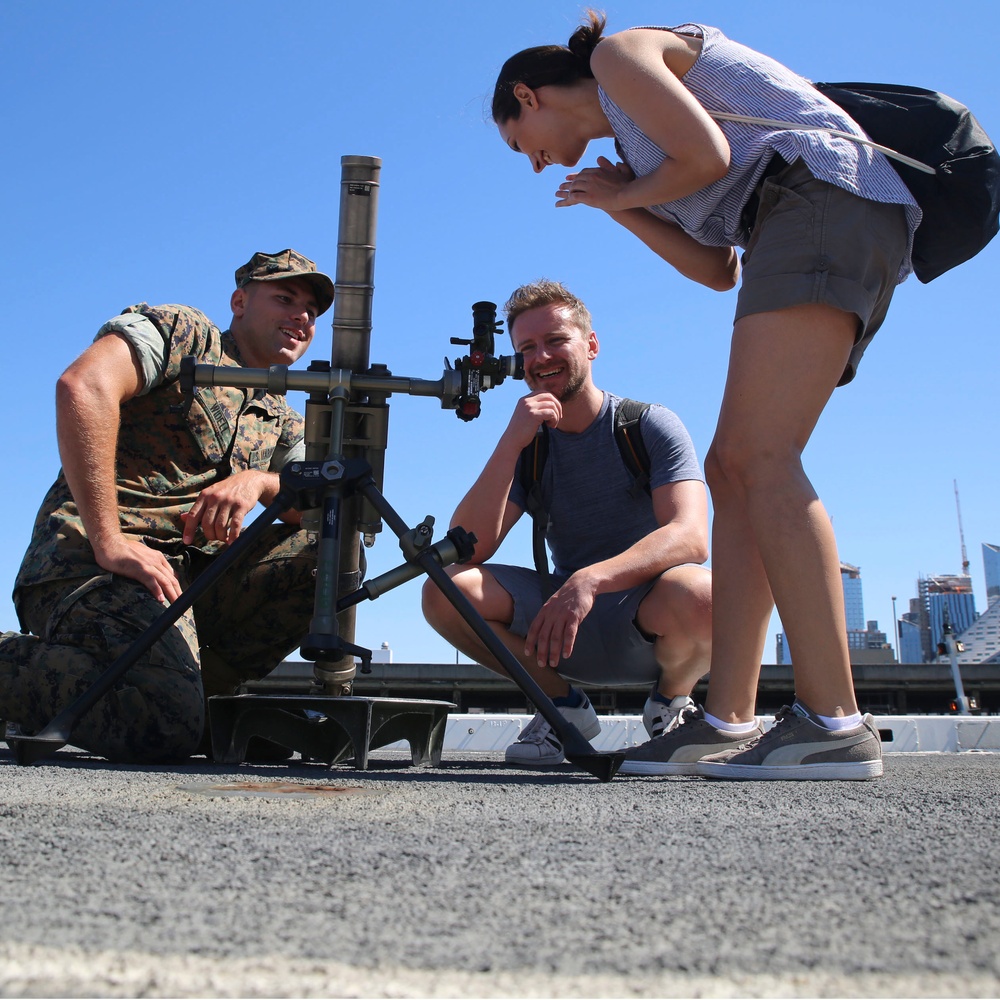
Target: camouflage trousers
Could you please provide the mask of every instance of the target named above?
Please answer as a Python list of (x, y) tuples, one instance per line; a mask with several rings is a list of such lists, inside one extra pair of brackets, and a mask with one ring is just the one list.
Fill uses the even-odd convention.
[[(147, 763), (184, 759), (199, 749), (205, 728), (207, 696), (232, 692), (241, 681), (263, 677), (297, 646), (307, 632), (313, 610), (316, 556), (303, 531), (286, 525), (272, 525), (214, 585), (125, 674), (118, 684), (81, 719), (73, 735), (73, 744), (116, 762)], [(20, 622), (33, 633), (5, 637), (0, 657), (0, 717), (18, 724), (27, 733), (35, 732), (82, 693), (166, 609), (140, 583), (120, 576), (105, 574), (87, 580), (57, 581), (26, 588), (16, 596)], [(211, 564), (212, 557), (191, 548), (170, 560), (184, 588)]]

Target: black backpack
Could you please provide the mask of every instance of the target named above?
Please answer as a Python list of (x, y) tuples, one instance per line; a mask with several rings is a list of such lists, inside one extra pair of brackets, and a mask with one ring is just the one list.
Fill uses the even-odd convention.
[(936, 169), (930, 176), (893, 159), (889, 160), (925, 213), (915, 235), (912, 261), (917, 278), (925, 283), (977, 254), (997, 233), (1000, 213), (1000, 153), (967, 107), (939, 92), (898, 85), (854, 83), (817, 83), (815, 87), (846, 111), (875, 140)]
[[(548, 426), (543, 424), (533, 440), (521, 453), (519, 479), (526, 496), (526, 510), (532, 518), (532, 546), (535, 569), (547, 583), (549, 575), (545, 538), (549, 518), (541, 502), (541, 479), (548, 453), (549, 443)], [(634, 481), (629, 493), (636, 497), (641, 490), (651, 496), (649, 482), (650, 460), (640, 431), (640, 418), (651, 404), (623, 398), (617, 405), (614, 416), (614, 437), (623, 462)]]
[(912, 263), (917, 279), (926, 283), (979, 253), (1000, 230), (1000, 153), (966, 105), (938, 92), (904, 85), (868, 83), (814, 83), (815, 88), (845, 111), (869, 135), (867, 140), (836, 129), (709, 110), (714, 119), (783, 128), (819, 129), (862, 144), (873, 145), (886, 155), (924, 214), (914, 236)]

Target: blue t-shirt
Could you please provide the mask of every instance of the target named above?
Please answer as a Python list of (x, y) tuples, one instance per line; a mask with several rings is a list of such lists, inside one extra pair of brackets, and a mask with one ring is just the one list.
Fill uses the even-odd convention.
[[(590, 427), (578, 434), (549, 429), (549, 449), (540, 485), (542, 503), (550, 518), (546, 534), (556, 576), (567, 576), (579, 569), (616, 556), (659, 527), (649, 494), (636, 487), (635, 480), (624, 464), (614, 437), (614, 413), (621, 398), (605, 392), (601, 411)], [(690, 436), (678, 416), (665, 407), (654, 403), (642, 415), (640, 425), (642, 439), (650, 458), (650, 489), (685, 480), (704, 480)], [(527, 499), (520, 481), (520, 460), (508, 498), (523, 510), (527, 510)]]

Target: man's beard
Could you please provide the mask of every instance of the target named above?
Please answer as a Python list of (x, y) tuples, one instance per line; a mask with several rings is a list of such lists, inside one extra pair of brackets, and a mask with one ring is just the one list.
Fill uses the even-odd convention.
[(557, 391), (548, 387), (545, 380), (537, 377), (529, 377), (528, 383), (533, 392), (548, 392), (561, 402), (568, 402), (581, 393), (587, 383), (587, 373), (582, 367), (566, 364), (567, 380), (563, 388)]
[(581, 393), (586, 383), (586, 377), (585, 373), (578, 371), (574, 371), (563, 389), (556, 397), (559, 401), (564, 403), (570, 401)]

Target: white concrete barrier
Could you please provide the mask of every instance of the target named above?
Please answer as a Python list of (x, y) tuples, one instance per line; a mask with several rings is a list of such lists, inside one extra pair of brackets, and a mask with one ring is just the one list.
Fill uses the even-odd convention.
[[(929, 752), (962, 752), (977, 751), (1000, 752), (1000, 717), (967, 717), (947, 715), (943, 716), (877, 716), (876, 721), (881, 733), (884, 753)], [(531, 719), (529, 715), (484, 714), (453, 714), (448, 717), (443, 749), (455, 751), (501, 752), (520, 735)], [(605, 715), (600, 717), (601, 733), (591, 741), (595, 749), (605, 751), (638, 745), (648, 739), (640, 716)], [(773, 717), (763, 717), (768, 728), (773, 722)], [(405, 749), (405, 743), (399, 743), (398, 748)]]

